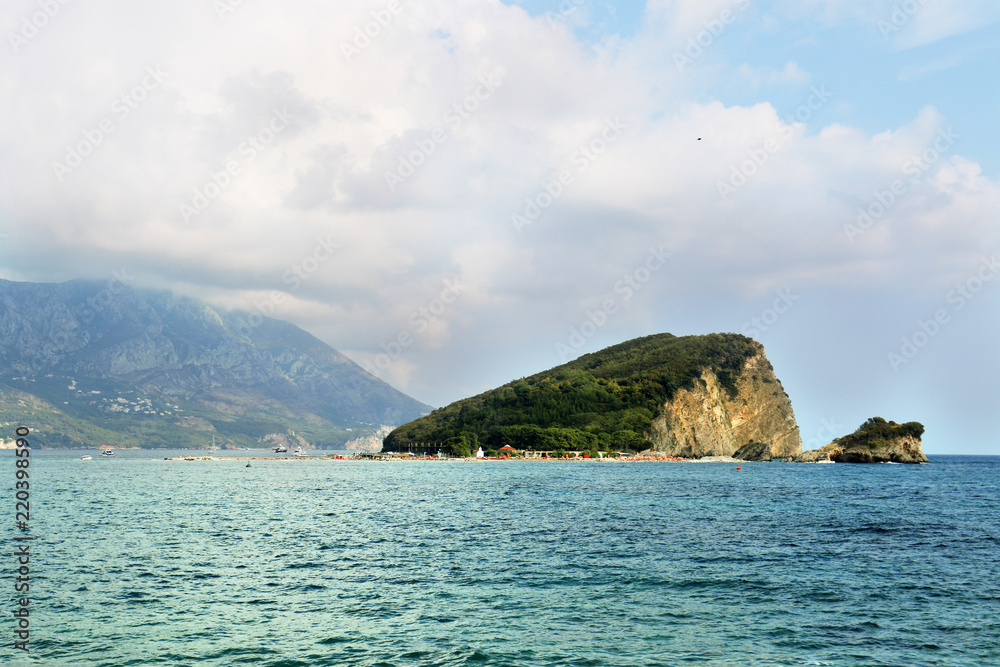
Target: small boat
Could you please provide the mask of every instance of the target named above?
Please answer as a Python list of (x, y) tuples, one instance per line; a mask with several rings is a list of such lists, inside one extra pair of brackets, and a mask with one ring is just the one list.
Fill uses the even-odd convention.
[(92, 456), (90, 455), (85, 455), (81, 457), (81, 460), (92, 460)]
[(276, 444), (273, 448), (272, 446), (272, 451), (276, 453), (283, 453), (288, 451), (287, 447), (286, 447), (282, 444)]
[(111, 457), (115, 456), (115, 452), (113, 450), (109, 449), (104, 449), (106, 450), (102, 450), (101, 454), (102, 456)]
[(301, 446), (297, 446), (292, 454), (297, 457), (305, 457), (309, 455), (303, 450)]

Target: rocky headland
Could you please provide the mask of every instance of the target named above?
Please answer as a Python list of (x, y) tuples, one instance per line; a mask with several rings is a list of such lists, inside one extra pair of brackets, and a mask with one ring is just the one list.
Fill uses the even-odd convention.
[(562, 456), (568, 453), (637, 453), (654, 457), (704, 458), (743, 455), (758, 460), (795, 457), (801, 453), (801, 441), (790, 401), (758, 341), (734, 333), (677, 337), (666, 333), (630, 340), (442, 408), (390, 432), (384, 443), (386, 451), (445, 452), (464, 457), (482, 447), (486, 452), (508, 446), (520, 451)]

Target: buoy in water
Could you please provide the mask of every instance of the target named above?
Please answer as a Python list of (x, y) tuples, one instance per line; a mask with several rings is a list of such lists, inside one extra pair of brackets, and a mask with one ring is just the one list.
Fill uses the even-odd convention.
[(252, 467), (250, 462), (248, 462), (246, 466), (247, 467)]
[(740, 469), (741, 471), (741, 467), (737, 467), (738, 472)]

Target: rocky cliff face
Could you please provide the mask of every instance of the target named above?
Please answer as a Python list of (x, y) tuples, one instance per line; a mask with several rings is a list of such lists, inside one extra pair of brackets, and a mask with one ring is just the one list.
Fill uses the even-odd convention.
[(354, 451), (381, 451), (383, 447), (383, 441), (386, 436), (394, 430), (393, 426), (382, 425), (372, 433), (362, 435), (349, 441), (344, 445), (344, 449)]
[(289, 433), (274, 433), (266, 435), (262, 439), (262, 444), (269, 448), (279, 444), (284, 446), (287, 450), (291, 451), (297, 447), (301, 447), (303, 450), (312, 448), (311, 443), (301, 436), (293, 432)]
[(794, 457), (801, 453), (802, 443), (790, 401), (763, 352), (763, 347), (759, 345), (759, 353), (748, 358), (735, 383), (735, 391), (725, 388), (714, 371), (704, 370), (692, 389), (679, 389), (670, 401), (663, 406), (661, 415), (654, 419), (647, 438), (654, 443), (654, 450), (675, 456), (694, 458), (709, 456), (732, 456), (747, 445), (753, 443), (752, 454), (747, 450), (748, 460), (769, 460), (776, 457)]

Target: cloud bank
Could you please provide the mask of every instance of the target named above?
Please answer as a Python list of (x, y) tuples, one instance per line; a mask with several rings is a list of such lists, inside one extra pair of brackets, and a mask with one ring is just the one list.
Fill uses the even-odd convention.
[[(43, 281), (106, 277), (124, 269), (143, 286), (169, 287), (226, 307), (253, 310), (297, 322), (419, 400), (441, 404), (606, 344), (655, 331), (694, 333), (704, 326), (739, 331), (785, 289), (812, 300), (817, 315), (797, 302), (783, 321), (792, 351), (809, 351), (806, 329), (843, 318), (852, 298), (910, 303), (906, 312), (875, 315), (884, 339), (862, 341), (887, 383), (900, 381), (887, 359), (914, 324), (997, 248), (1000, 184), (976, 160), (976, 138), (944, 116), (934, 101), (902, 111), (896, 126), (874, 133), (837, 120), (839, 109), (859, 102), (821, 79), (793, 57), (757, 62), (732, 57), (745, 44), (790, 22), (863, 31), (877, 48), (911, 50), (993, 22), (998, 16), (988, 3), (925, 3), (883, 41), (877, 23), (893, 4), (825, 1), (758, 7), (737, 0), (647, 2), (638, 31), (588, 40), (578, 37), (590, 13), (566, 21), (498, 2), (460, 0), (443, 6), (397, 0), (288, 5), (262, 0), (143, 4), (105, 0), (89, 3), (15, 2), (4, 27), (8, 49), (0, 65), (0, 216), (4, 278)], [(720, 94), (734, 77), (760, 98), (751, 104), (730, 103)], [(775, 328), (749, 327), (768, 344)], [(772, 103), (767, 95), (778, 88), (787, 104)], [(794, 318), (807, 318), (796, 338)]]

